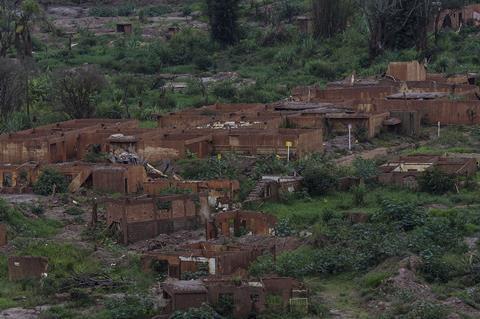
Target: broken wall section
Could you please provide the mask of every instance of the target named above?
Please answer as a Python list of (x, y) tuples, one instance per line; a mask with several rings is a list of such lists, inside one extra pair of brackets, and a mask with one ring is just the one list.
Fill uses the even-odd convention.
[(14, 281), (22, 280), (27, 279), (39, 279), (46, 275), (48, 268), (48, 259), (44, 257), (22, 256), (10, 256), (8, 259), (8, 268), (9, 280)]
[(107, 226), (112, 227), (118, 231), (120, 236), (120, 242), (127, 244), (155, 237), (160, 234), (166, 234), (181, 230), (191, 230), (195, 229), (199, 226), (201, 210), (209, 210), (209, 208), (202, 208), (201, 204), (207, 202), (199, 200), (204, 194), (196, 195), (188, 195), (170, 195), (157, 197), (129, 198), (118, 200), (111, 200), (106, 203), (106, 210)]

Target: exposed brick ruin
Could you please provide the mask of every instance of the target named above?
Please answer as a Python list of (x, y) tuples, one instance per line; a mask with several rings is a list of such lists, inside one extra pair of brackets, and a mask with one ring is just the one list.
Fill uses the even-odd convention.
[[(480, 104), (478, 87), (472, 84), (467, 76), (448, 77), (437, 74), (425, 74), (423, 66), (417, 62), (403, 62), (399, 63), (391, 63), (387, 72), (387, 78), (376, 80), (358, 80), (353, 77), (344, 81), (330, 83), (325, 89), (317, 87), (299, 87), (293, 90), (293, 100), (311, 103), (334, 104), (369, 114), (379, 114), (388, 113), (390, 117), (383, 121), (384, 127), (377, 125), (377, 129), (388, 129), (404, 134), (413, 135), (418, 134), (420, 123), (433, 124), (479, 124), (480, 120)], [(354, 117), (345, 120), (350, 124), (354, 125)], [(368, 124), (370, 138), (372, 134), (372, 125)], [(333, 113), (329, 116), (339, 116)]]
[(44, 257), (20, 256), (10, 256), (8, 259), (8, 270), (9, 280), (14, 281), (22, 280), (27, 279), (38, 279), (43, 277), (47, 273), (48, 267), (48, 259)]
[(297, 191), (301, 190), (303, 178), (299, 176), (262, 176), (262, 178), (256, 185), (245, 201), (246, 202), (259, 202), (267, 200), (271, 200), (276, 201), (280, 199), (283, 194), (293, 193)]
[(225, 212), (219, 213), (213, 216), (206, 226), (206, 239), (212, 239), (220, 236), (229, 237), (243, 233), (257, 235), (269, 235), (274, 232), (274, 228), (277, 222), (277, 218), (275, 216), (259, 212), (241, 211), (233, 211), (229, 212)]
[(268, 277), (257, 279), (237, 279), (230, 277), (212, 277), (201, 280), (188, 281), (172, 280), (166, 282), (162, 284), (163, 296), (167, 304), (163, 311), (165, 318), (170, 314), (176, 311), (191, 308), (200, 307), (202, 303), (208, 302), (214, 306), (226, 300), (232, 303), (233, 309), (233, 318), (246, 318), (253, 313), (259, 314), (268, 309), (292, 309), (295, 305), (300, 306), (294, 310), (305, 312), (308, 307), (308, 293), (304, 286), (294, 279), (283, 277)]
[(223, 245), (210, 242), (199, 242), (197, 243), (169, 249), (165, 249), (158, 252), (148, 252), (142, 256), (142, 269), (147, 272), (156, 271), (162, 271), (172, 278), (183, 279), (188, 275), (194, 273), (201, 272), (205, 275), (232, 275), (237, 272), (241, 271), (246, 272), (250, 264), (256, 260), (258, 256), (268, 253), (274, 253), (275, 247), (265, 246), (229, 244)]
[(213, 208), (218, 208), (229, 207), (238, 200), (240, 185), (238, 181), (234, 180), (217, 180), (195, 181), (189, 181), (170, 179), (150, 179), (143, 183), (143, 191), (147, 194), (152, 195), (157, 195), (169, 189), (174, 189), (189, 190), (195, 194), (203, 193), (208, 194), (208, 203)]
[(1, 247), (5, 246), (8, 242), (7, 233), (7, 226), (4, 224), (0, 224), (0, 247)]
[(194, 229), (198, 227), (201, 220), (209, 217), (209, 207), (202, 207), (199, 198), (204, 195), (186, 195), (170, 195), (155, 197), (126, 198), (117, 200), (110, 200), (106, 202), (106, 213), (107, 225), (118, 231), (120, 235), (120, 241), (125, 244), (131, 243), (142, 240), (152, 238), (160, 234), (166, 234), (181, 230), (185, 230)]
[(437, 169), (444, 173), (459, 176), (473, 176), (477, 171), (477, 161), (472, 158), (459, 158), (445, 157), (430, 155), (412, 155), (408, 156), (400, 157), (398, 159), (385, 164), (380, 167), (379, 182), (383, 184), (402, 186), (412, 188), (417, 188), (417, 177), (421, 175), (425, 170)]
[(457, 30), (465, 25), (473, 25), (477, 26), (480, 25), (480, 4), (471, 4), (458, 9), (455, 8), (451, 9), (446, 9), (441, 12), (437, 21), (438, 22), (434, 22), (431, 28), (432, 31), (437, 30), (446, 29), (450, 29)]

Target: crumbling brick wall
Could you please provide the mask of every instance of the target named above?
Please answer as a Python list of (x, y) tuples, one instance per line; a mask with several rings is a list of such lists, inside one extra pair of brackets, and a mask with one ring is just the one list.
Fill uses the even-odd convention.
[(269, 235), (273, 230), (278, 220), (275, 216), (263, 213), (243, 211), (233, 211), (227, 212), (219, 213), (213, 217), (213, 219), (206, 224), (206, 238), (209, 239), (217, 238), (219, 236), (231, 237), (242, 232), (250, 232), (255, 235)]
[(199, 206), (203, 202), (199, 200), (197, 195), (169, 195), (152, 198), (145, 198), (113, 200), (107, 202), (107, 225), (110, 226), (116, 223), (120, 228), (121, 236), (121, 242), (125, 244), (151, 238), (163, 233), (169, 233), (181, 230), (189, 230), (197, 228), (199, 221), (199, 212), (203, 208)]
[(8, 267), (9, 279), (12, 281), (16, 281), (26, 279), (36, 279), (40, 278), (47, 273), (48, 267), (48, 259), (44, 257), (22, 256), (10, 256), (8, 259)]
[(0, 224), (0, 247), (2, 247), (6, 245), (7, 243), (7, 226), (4, 224)]
[(441, 124), (480, 124), (480, 101), (461, 101), (439, 100), (396, 100), (376, 99), (372, 105), (376, 111), (417, 111), (420, 115), (422, 122), (429, 124), (437, 124), (437, 122), (441, 122)]

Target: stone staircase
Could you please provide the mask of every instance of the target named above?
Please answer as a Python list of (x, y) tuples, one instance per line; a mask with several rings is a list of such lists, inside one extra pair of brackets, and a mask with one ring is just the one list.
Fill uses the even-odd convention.
[(263, 200), (264, 196), (264, 191), (268, 181), (262, 180), (261, 180), (255, 185), (254, 189), (250, 192), (245, 201), (247, 203), (258, 202)]

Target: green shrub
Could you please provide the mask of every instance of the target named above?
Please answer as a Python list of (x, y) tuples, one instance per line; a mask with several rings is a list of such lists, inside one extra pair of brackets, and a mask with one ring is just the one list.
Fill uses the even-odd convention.
[(138, 296), (128, 295), (123, 298), (114, 298), (107, 300), (106, 305), (110, 318), (115, 319), (123, 319), (140, 318), (138, 319), (147, 318), (151, 318), (154, 314), (153, 308), (154, 309), (152, 300), (144, 296)]
[(386, 199), (381, 202), (381, 207), (379, 211), (374, 214), (373, 220), (385, 223), (393, 222), (397, 227), (406, 231), (412, 230), (416, 227), (424, 224), (425, 222), (426, 214), (425, 210), (421, 208), (416, 205), (409, 202), (397, 202), (390, 200)]
[(335, 79), (337, 75), (336, 71), (335, 66), (330, 63), (321, 61), (313, 61), (308, 63), (307, 63), (306, 67), (308, 72), (312, 75), (322, 79), (331, 80)]
[(375, 161), (374, 160), (364, 159), (360, 157), (356, 157), (358, 158), (355, 158), (352, 164), (354, 171), (355, 176), (360, 178), (364, 180), (365, 182), (374, 177), (378, 175), (377, 165)]
[(286, 237), (290, 236), (294, 234), (294, 230), (292, 226), (289, 218), (282, 218), (284, 219), (280, 219), (275, 228), (275, 232), (276, 236), (282, 237)]
[(390, 273), (386, 272), (371, 272), (367, 274), (362, 278), (362, 284), (367, 288), (375, 288), (379, 286), (383, 281), (391, 275)]
[(58, 193), (65, 193), (68, 188), (68, 183), (63, 175), (59, 172), (54, 169), (47, 168), (42, 171), (36, 183), (34, 184), (33, 189), (36, 194), (44, 195), (46, 196), (52, 194), (53, 192)]
[(33, 205), (31, 208), (31, 212), (36, 215), (39, 216), (44, 214), (45, 213), (45, 209), (42, 205), (36, 204), (38, 205)]
[(326, 162), (314, 161), (316, 162), (309, 163), (303, 171), (302, 174), (304, 178), (304, 183), (309, 193), (313, 196), (324, 195), (333, 190), (337, 187), (338, 181), (338, 175), (335, 167), (332, 163), (327, 161)]
[(223, 317), (218, 314), (211, 308), (207, 305), (203, 305), (199, 308), (194, 308), (184, 311), (178, 311), (173, 314), (170, 318), (171, 319), (213, 319), (211, 318), (219, 319), (223, 319)]
[(226, 81), (225, 82), (221, 82), (217, 84), (213, 87), (212, 92), (216, 97), (226, 99), (226, 100), (235, 98), (236, 93), (236, 89), (233, 84), (233, 83)]
[(357, 206), (364, 206), (365, 204), (365, 197), (367, 193), (367, 190), (364, 184), (362, 182), (360, 185), (356, 186), (353, 187), (352, 190), (354, 197), (354, 205)]
[(426, 170), (419, 176), (418, 181), (419, 186), (420, 190), (426, 192), (439, 195), (444, 194), (455, 189), (455, 176), (441, 172), (439, 169), (434, 168), (433, 170)]
[(426, 301), (419, 301), (413, 305), (412, 310), (404, 317), (407, 319), (416, 319), (420, 318), (425, 319), (445, 319), (448, 317), (449, 313), (445, 307), (440, 305), (434, 304), (430, 302)]
[(213, 59), (206, 54), (208, 53), (203, 53), (205, 54), (200, 54), (195, 57), (193, 61), (194, 64), (197, 68), (198, 69), (202, 71), (205, 71), (211, 68), (214, 64)]

